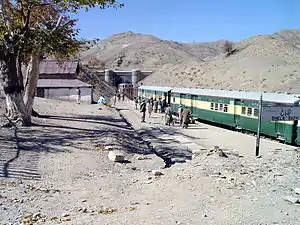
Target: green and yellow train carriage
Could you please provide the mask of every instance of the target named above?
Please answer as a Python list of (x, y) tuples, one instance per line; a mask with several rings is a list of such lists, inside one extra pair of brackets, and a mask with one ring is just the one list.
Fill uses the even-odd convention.
[[(259, 105), (260, 93), (258, 92), (232, 91), (223, 90), (201, 89), (179, 88), (174, 88), (171, 92), (171, 103), (173, 111), (177, 111), (179, 105), (187, 106), (192, 112), (193, 117), (204, 121), (208, 121), (216, 124), (220, 124), (240, 130), (246, 130), (256, 132), (258, 124)], [(300, 127), (297, 126), (298, 121), (280, 121), (276, 122), (266, 121), (262, 121), (261, 133), (274, 138), (279, 139), (291, 144), (300, 144), (300, 138), (297, 139), (297, 128), (300, 133)], [(299, 98), (300, 97), (286, 94), (272, 93), (263, 93), (263, 106), (299, 106)]]
[(171, 87), (167, 87), (149, 86), (142, 86), (138, 87), (138, 96), (142, 98), (143, 99), (147, 100), (151, 98), (158, 100), (160, 99), (162, 100), (166, 100), (167, 103), (170, 103), (170, 93), (172, 89)]

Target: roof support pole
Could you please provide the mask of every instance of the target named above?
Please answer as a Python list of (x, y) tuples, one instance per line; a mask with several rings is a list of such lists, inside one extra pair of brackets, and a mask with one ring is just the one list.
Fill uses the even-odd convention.
[(258, 123), (257, 133), (256, 144), (256, 156), (259, 156), (260, 148), (260, 132), (261, 128), (262, 114), (262, 92), (260, 96), (259, 107)]

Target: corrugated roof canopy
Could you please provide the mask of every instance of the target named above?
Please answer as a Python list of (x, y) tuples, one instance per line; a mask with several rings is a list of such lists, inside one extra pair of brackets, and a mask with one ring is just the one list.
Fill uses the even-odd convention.
[[(236, 99), (240, 99), (255, 100), (259, 101), (261, 93), (260, 92), (236, 91), (220, 90), (210, 89), (206, 89), (184, 88), (174, 88), (173, 90), (172, 88), (172, 93), (178, 93), (194, 95), (201, 95), (219, 97), (229, 98)], [(299, 96), (290, 94), (280, 93), (263, 93), (263, 101), (275, 102), (282, 103), (296, 103), (300, 100)]]
[(149, 90), (158, 91), (167, 92), (173, 89), (171, 87), (167, 87), (151, 86), (141, 86), (137, 88), (140, 89)]
[(40, 74), (75, 74), (79, 63), (77, 60), (71, 61), (66, 61), (60, 62), (56, 60), (45, 60), (40, 62)]
[(81, 88), (88, 87), (92, 87), (92, 85), (85, 83), (77, 79), (40, 79), (39, 78), (37, 87), (40, 88), (75, 88), (79, 87)]

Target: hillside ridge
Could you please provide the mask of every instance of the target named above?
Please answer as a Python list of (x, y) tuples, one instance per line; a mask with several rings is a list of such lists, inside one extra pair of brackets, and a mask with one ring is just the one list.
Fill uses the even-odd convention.
[(284, 30), (268, 35), (257, 35), (238, 42), (233, 43), (234, 47), (238, 51), (226, 58), (223, 52), (223, 48), (226, 40), (221, 40), (214, 42), (206, 42), (180, 43), (175, 41), (161, 40), (152, 35), (140, 34), (132, 32), (125, 32), (113, 35), (107, 39), (99, 41), (88, 50), (82, 53), (82, 58), (85, 63), (95, 64), (98, 69), (103, 69), (107, 68), (120, 70), (143, 69), (156, 71), (141, 82), (148, 85), (211, 88), (236, 89), (260, 91), (284, 91), (300, 93), (300, 56), (300, 29), (295, 30)]

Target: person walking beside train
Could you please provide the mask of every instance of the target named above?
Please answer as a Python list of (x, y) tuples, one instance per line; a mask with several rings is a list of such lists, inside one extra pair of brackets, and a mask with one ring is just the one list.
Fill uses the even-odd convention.
[(153, 106), (150, 99), (149, 101), (148, 99), (147, 111), (148, 109), (149, 118), (150, 118), (153, 110)]
[(172, 115), (172, 110), (169, 104), (167, 104), (165, 111), (165, 125), (169, 125), (170, 126), (171, 122), (174, 127), (174, 123)]
[(136, 111), (138, 109), (138, 105), (139, 101), (137, 97), (134, 97), (134, 101), (133, 99), (134, 103), (134, 107)]
[(154, 101), (152, 96), (150, 99), (150, 104), (152, 105), (152, 109), (153, 109)]
[(158, 113), (162, 113), (162, 103), (161, 98), (159, 98), (158, 103)]
[(182, 118), (182, 128), (188, 128), (189, 122), (190, 124), (190, 119), (191, 113), (187, 106), (185, 106), (184, 110), (183, 110), (181, 118)]
[(145, 100), (143, 100), (140, 107), (140, 111), (142, 114), (142, 121), (140, 122), (145, 122), (145, 118), (146, 108), (146, 104)]
[(165, 107), (166, 109), (167, 105), (166, 99), (164, 99), (161, 104), (162, 104), (161, 108), (161, 112), (165, 112)]
[(182, 116), (183, 110), (182, 105), (179, 105), (178, 111), (177, 112), (180, 125), (181, 127), (182, 123)]
[(154, 113), (157, 113), (158, 106), (158, 102), (156, 98), (154, 98), (154, 102), (153, 105), (154, 103), (153, 109), (154, 107)]

